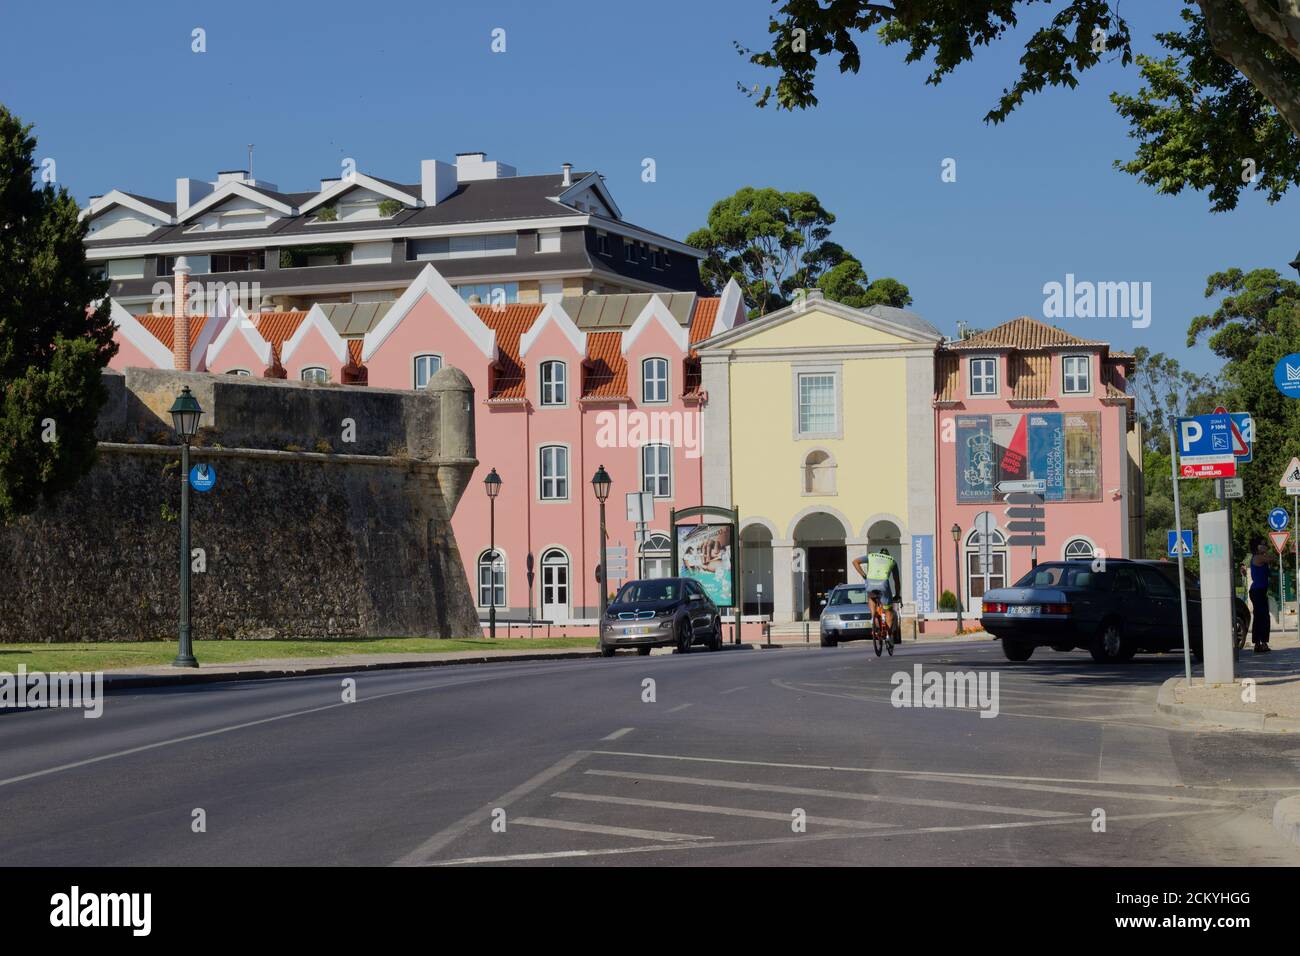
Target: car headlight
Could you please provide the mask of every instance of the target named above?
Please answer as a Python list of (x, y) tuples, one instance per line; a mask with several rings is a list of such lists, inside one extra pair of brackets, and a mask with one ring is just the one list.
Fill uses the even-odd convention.
[(656, 611), (655, 616), (658, 618), (663, 618), (672, 617), (675, 612), (675, 608), (666, 608)]

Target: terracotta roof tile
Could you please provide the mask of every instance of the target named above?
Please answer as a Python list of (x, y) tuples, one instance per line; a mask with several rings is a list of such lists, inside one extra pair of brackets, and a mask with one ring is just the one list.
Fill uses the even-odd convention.
[(954, 402), (960, 400), (959, 383), (959, 356), (949, 351), (939, 349), (936, 353), (935, 363), (935, 400), (941, 402)]
[(709, 337), (712, 331), (720, 301), (719, 297), (697, 299), (694, 313), (692, 317), (689, 332), (689, 342), (693, 345)]
[(1011, 356), (1008, 365), (1008, 374), (1013, 400), (1024, 401), (1043, 400), (1049, 397), (1051, 373), (1051, 356), (1047, 354), (1021, 354)]
[(482, 321), (496, 333), (499, 361), (499, 367), (493, 376), (489, 400), (521, 399), (526, 396), (526, 385), (523, 365), (520, 355), (520, 339), (542, 312), (544, 305), (534, 303), (526, 304), (516, 303), (498, 307), (487, 305), (472, 305), (471, 307)]
[(1105, 342), (1082, 339), (1053, 326), (1027, 316), (1022, 316), (966, 339), (948, 343), (948, 348), (955, 350), (996, 349), (1037, 350), (1073, 346), (1106, 346)]
[[(173, 350), (173, 316), (166, 314), (146, 314), (137, 317), (142, 325), (169, 350)], [(208, 318), (207, 316), (192, 316), (188, 319), (190, 323), (190, 348), (194, 347)]]
[(587, 371), (584, 377), (584, 397), (601, 398), (618, 398), (628, 395), (627, 363), (621, 352), (621, 332), (592, 332), (587, 335), (588, 351)]
[(286, 340), (292, 336), (308, 313), (304, 311), (289, 311), (287, 312), (266, 312), (250, 314), (249, 319), (255, 323), (259, 335), (272, 345), (272, 367), (280, 362), (281, 347)]

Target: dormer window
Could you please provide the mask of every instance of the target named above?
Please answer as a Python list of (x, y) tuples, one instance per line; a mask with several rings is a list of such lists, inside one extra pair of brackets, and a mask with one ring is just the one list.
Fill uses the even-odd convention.
[(1088, 394), (1091, 390), (1090, 357), (1086, 355), (1064, 356), (1062, 370), (1062, 390), (1064, 394)]
[(996, 396), (998, 391), (997, 382), (997, 358), (973, 358), (969, 360), (970, 393), (971, 397), (987, 397)]

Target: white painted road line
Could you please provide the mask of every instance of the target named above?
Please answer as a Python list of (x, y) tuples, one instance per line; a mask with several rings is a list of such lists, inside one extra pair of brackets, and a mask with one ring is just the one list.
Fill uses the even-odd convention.
[[(789, 826), (793, 819), (792, 811), (772, 811), (702, 804), (684, 803), (635, 798), (566, 792), (556, 792), (551, 797), (563, 799), (628, 806), (778, 821)], [(807, 815), (805, 819), (808, 823), (832, 827), (854, 829), (878, 829), (898, 826), (893, 824)]]
[(747, 685), (744, 686), (736, 687), (726, 690), (719, 692), (719, 696), (726, 695), (740, 691), (746, 689)]
[(1077, 795), (1111, 799), (1129, 799), (1189, 804), (1226, 809), (1236, 807), (1237, 803), (1165, 794), (1068, 787), (1018, 782), (968, 779), (928, 774), (912, 774), (911, 779), (934, 782), (954, 783), (964, 785)]
[(879, 802), (891, 805), (920, 806), (948, 809), (969, 810), (995, 814), (1049, 818), (1076, 815), (1067, 811), (1058, 811), (924, 799), (910, 796), (903, 797), (771, 784), (762, 784), (727, 780), (595, 769), (589, 769), (584, 772), (589, 775), (674, 783), (749, 791), (778, 793), (801, 796), (817, 796), (866, 802)]
[(509, 822), (516, 826), (524, 826), (625, 837), (662, 842), (697, 842), (711, 840), (708, 836), (690, 835), (677, 833), (583, 823), (545, 818), (519, 817)]
[(610, 741), (619, 739), (635, 729), (631, 727), (624, 727), (602, 738), (603, 741)]
[(674, 713), (692, 706), (692, 703), (684, 703), (668, 710), (667, 713)]

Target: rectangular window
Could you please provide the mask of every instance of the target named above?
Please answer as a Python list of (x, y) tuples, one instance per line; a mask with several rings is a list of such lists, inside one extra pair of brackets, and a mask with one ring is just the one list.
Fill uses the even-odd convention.
[(973, 358), (969, 360), (970, 392), (971, 396), (995, 396), (997, 392), (996, 365), (998, 361), (994, 358)]
[(798, 377), (799, 398), (798, 411), (798, 431), (800, 435), (831, 434), (837, 432), (836, 376), (830, 373), (801, 373)]
[(608, 234), (600, 232), (596, 233), (596, 248), (598, 253), (607, 257), (612, 255), (610, 240)]
[(505, 572), (504, 561), (498, 551), (494, 562), (492, 552), (486, 552), (480, 560), (479, 567), (479, 606), (486, 607), (492, 606), (505, 607)]
[(633, 242), (629, 241), (624, 244), (625, 261), (629, 263), (634, 263), (637, 261), (636, 246)]
[(251, 252), (213, 253), (210, 257), (210, 263), (209, 272), (214, 273), (237, 272), (260, 270), (264, 269), (264, 252), (260, 251)]
[(656, 444), (643, 446), (642, 451), (642, 472), (643, 476), (642, 491), (651, 492), (656, 498), (666, 498), (671, 496), (671, 446)]
[(668, 399), (668, 363), (666, 359), (653, 358), (643, 361), (643, 403), (666, 403)]
[(409, 240), (407, 244), (407, 259), (415, 261), (434, 261), (448, 259), (475, 258), (515, 254), (517, 234), (511, 233), (481, 235), (445, 237)]
[(540, 469), (541, 483), (540, 496), (542, 500), (566, 500), (568, 496), (568, 449), (562, 446), (544, 446), (540, 452)]
[(537, 233), (537, 240), (536, 251), (539, 253), (555, 253), (561, 251), (561, 236), (559, 230), (542, 230)]
[(309, 367), (302, 369), (300, 376), (301, 381), (306, 382), (322, 384), (329, 382), (329, 373), (325, 368), (319, 367)]
[(562, 406), (567, 402), (566, 384), (566, 367), (564, 363), (559, 361), (548, 361), (541, 364), (541, 405), (546, 406)]
[(457, 291), (467, 303), (474, 296), (478, 297), (478, 304), (486, 305), (507, 304), (518, 302), (518, 283), (511, 282), (507, 283), (464, 285), (457, 286)]
[(1091, 391), (1090, 372), (1090, 356), (1066, 356), (1063, 360), (1063, 392), (1067, 394), (1086, 394)]

